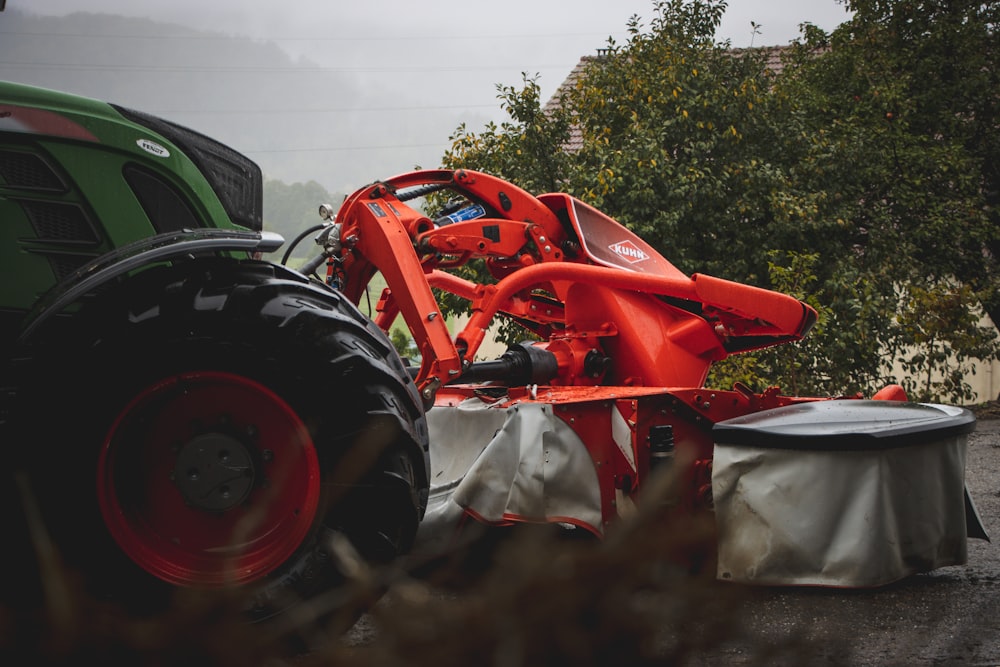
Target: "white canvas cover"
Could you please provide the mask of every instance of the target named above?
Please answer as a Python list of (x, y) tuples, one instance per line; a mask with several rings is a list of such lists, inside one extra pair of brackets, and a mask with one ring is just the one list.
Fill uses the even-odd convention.
[(418, 548), (437, 548), (445, 546), (465, 517), (472, 516), (481, 521), (499, 524), (521, 521), (564, 523), (600, 534), (602, 527), (600, 492), (596, 471), (588, 451), (576, 433), (545, 404), (528, 403), (505, 407), (470, 397), (456, 406), (436, 406), (427, 413), (430, 446), (431, 474), (428, 507), (417, 536)]
[[(800, 441), (798, 447), (774, 446), (774, 431), (762, 428), (758, 446), (750, 442), (716, 443), (712, 479), (718, 534), (718, 577), (723, 580), (770, 585), (809, 585), (863, 587), (884, 585), (915, 573), (966, 562), (965, 464), (966, 437), (961, 428), (941, 428), (957, 408), (934, 407), (945, 412), (926, 423), (906, 426), (907, 414), (896, 420), (882, 416), (865, 422), (865, 415), (848, 414), (834, 407), (826, 423), (822, 411), (803, 416), (788, 438)], [(837, 433), (829, 448), (824, 448), (824, 437), (832, 430)], [(941, 437), (932, 441), (922, 435), (940, 428)], [(881, 431), (891, 433), (887, 438), (868, 437)], [(852, 428), (859, 446), (851, 448)], [(810, 432), (818, 444), (809, 447)]]

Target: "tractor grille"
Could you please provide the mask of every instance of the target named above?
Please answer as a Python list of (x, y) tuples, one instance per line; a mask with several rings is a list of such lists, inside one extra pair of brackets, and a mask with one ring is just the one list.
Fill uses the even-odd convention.
[(93, 246), (101, 242), (96, 230), (81, 207), (72, 203), (66, 203), (26, 200), (21, 200), (20, 204), (35, 232), (37, 240)]
[(67, 191), (66, 185), (56, 172), (38, 154), (7, 150), (0, 150), (0, 177), (8, 187), (41, 192), (62, 193)]
[(258, 231), (262, 228), (262, 179), (260, 169), (253, 162), (232, 150), (224, 148), (217, 144), (206, 141), (192, 141), (190, 145), (193, 160), (205, 174), (230, 217), (236, 222)]
[(263, 208), (262, 200), (263, 184), (262, 173), (258, 165), (245, 156), (219, 142), (187, 128), (146, 113), (112, 105), (124, 117), (165, 137), (183, 151), (200, 170), (210, 185), (232, 221), (256, 231), (262, 230)]
[(202, 226), (184, 197), (154, 172), (133, 164), (124, 166), (123, 174), (127, 182), (132, 189), (155, 230), (159, 233), (197, 228)]
[(61, 282), (86, 263), (93, 259), (95, 256), (87, 255), (64, 254), (58, 253), (45, 253), (51, 269), (57, 281)]

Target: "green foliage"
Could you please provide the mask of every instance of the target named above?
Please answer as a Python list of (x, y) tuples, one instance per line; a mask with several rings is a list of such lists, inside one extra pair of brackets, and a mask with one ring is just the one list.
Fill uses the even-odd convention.
[(758, 54), (749, 52), (735, 57), (711, 40), (725, 6), (722, 2), (654, 2), (656, 15), (648, 32), (643, 32), (637, 18), (629, 25), (630, 39), (623, 45), (609, 44), (608, 56), (589, 65), (584, 83), (566, 96), (582, 133), (583, 146), (575, 156), (575, 192), (642, 235), (683, 270), (707, 272), (724, 277), (766, 276), (765, 262), (746, 262), (753, 256), (743, 248), (760, 245), (774, 216), (772, 192), (780, 191), (781, 174), (752, 144), (764, 140), (768, 81), (763, 61)]
[(968, 304), (976, 299), (969, 286), (941, 281), (926, 284), (910, 283), (902, 296), (900, 312), (897, 316), (898, 342), (906, 346), (900, 356), (901, 366), (908, 373), (902, 384), (912, 398), (927, 401), (941, 395), (951, 396), (959, 400), (971, 401), (976, 398), (965, 378), (976, 371), (970, 360), (996, 356), (998, 349), (995, 328), (983, 326), (977, 313), (968, 308)]
[(474, 168), (511, 181), (528, 191), (538, 193), (559, 191), (563, 189), (571, 156), (562, 149), (569, 137), (571, 119), (564, 113), (546, 113), (540, 107), (540, 90), (536, 78), (523, 73), (523, 88), (517, 89), (511, 86), (498, 86), (498, 99), (510, 119), (498, 127), (492, 122), (479, 134), (469, 132), (463, 123), (450, 138), (453, 147), (445, 153), (441, 164), (447, 168)]
[[(626, 43), (609, 42), (605, 55), (592, 59), (575, 87), (562, 93), (558, 107), (541, 110), (536, 80), (525, 77), (524, 89), (500, 88), (500, 98), (512, 121), (474, 133), (460, 127), (445, 165), (490, 171), (535, 192), (559, 189), (581, 197), (639, 233), (684, 271), (708, 273), (793, 294), (819, 310), (819, 321), (806, 341), (732, 358), (714, 368), (710, 383), (741, 381), (758, 387), (776, 383), (797, 393), (872, 393), (891, 380), (897, 360), (905, 372), (902, 382), (925, 399), (971, 400), (963, 375), (973, 370), (972, 362), (997, 356), (993, 329), (978, 324), (981, 310), (1000, 322), (1000, 219), (1000, 133), (996, 28), (1000, 14), (999, 4), (957, 0), (867, 0), (846, 2), (854, 16), (830, 34), (806, 23), (778, 73), (767, 67), (767, 50), (734, 50), (713, 38), (727, 4), (718, 0), (654, 0), (648, 29), (635, 16)], [(580, 149), (564, 150), (573, 130)]]
[[(865, 307), (854, 322), (872, 332), (887, 356), (875, 378), (888, 373), (894, 359), (902, 362), (904, 385), (926, 399), (972, 400), (962, 374), (975, 371), (971, 359), (989, 360), (996, 355), (992, 328), (977, 326), (982, 308), (1000, 322), (996, 261), (1000, 237), (996, 208), (998, 181), (996, 46), (996, 2), (850, 2), (855, 17), (828, 36), (814, 27), (807, 30), (775, 85), (776, 123), (787, 128), (781, 150), (792, 158), (791, 181), (800, 189), (817, 193), (817, 221), (831, 231), (832, 244), (823, 251), (849, 264), (867, 289), (876, 288), (865, 298), (884, 310)], [(928, 317), (938, 322), (935, 335), (915, 338), (913, 326)], [(951, 379), (930, 382), (931, 371)], [(885, 312), (899, 318), (886, 327)], [(871, 372), (871, 362), (857, 366)], [(947, 347), (955, 356), (941, 355)]]
[(401, 328), (394, 327), (389, 330), (389, 338), (394, 347), (401, 358), (412, 358), (415, 348), (413, 341), (408, 332)]
[(806, 302), (817, 311), (817, 320), (808, 336), (799, 342), (730, 357), (714, 365), (709, 378), (711, 386), (726, 387), (737, 381), (757, 390), (778, 386), (794, 394), (811, 395), (844, 395), (870, 392), (890, 381), (890, 363), (883, 353), (883, 342), (890, 339), (889, 332), (893, 324), (892, 304), (882, 299), (876, 286), (863, 280), (846, 265), (841, 270), (827, 271), (825, 256), (818, 252), (772, 251), (767, 251), (771, 288)]

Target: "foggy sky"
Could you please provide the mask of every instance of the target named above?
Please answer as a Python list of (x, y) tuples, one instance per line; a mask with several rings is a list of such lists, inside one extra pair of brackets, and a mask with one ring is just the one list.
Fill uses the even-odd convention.
[[(5, 13), (0, 14), (0, 33), (5, 15), (13, 11), (57, 16), (81, 12), (143, 17), (224, 35), (245, 36), (276, 46), (304, 67), (352, 81), (342, 90), (314, 90), (317, 105), (338, 110), (337, 126), (355, 127), (361, 119), (376, 129), (362, 136), (341, 137), (330, 124), (317, 126), (308, 145), (277, 145), (264, 137), (235, 146), (260, 163), (267, 175), (289, 181), (317, 180), (329, 188), (341, 188), (348, 182), (371, 179), (345, 170), (324, 173), (323, 161), (342, 163), (366, 156), (366, 171), (380, 171), (379, 178), (420, 166), (435, 167), (459, 121), (478, 131), (487, 121), (501, 122), (506, 118), (497, 101), (497, 84), (521, 87), (522, 73), (537, 75), (543, 99), (547, 99), (582, 57), (606, 45), (609, 35), (622, 44), (627, 40), (626, 24), (631, 16), (639, 15), (647, 26), (653, 15), (653, 0), (426, 0), (369, 0), (362, 2), (326, 0), (7, 0)], [(839, 0), (730, 0), (717, 40), (730, 40), (733, 46), (786, 44), (799, 35), (798, 24), (807, 21), (829, 31), (849, 16)], [(148, 109), (226, 140), (223, 113), (240, 114), (239, 108), (199, 108), (200, 100), (188, 99), (174, 104), (172, 109)], [(319, 76), (314, 85), (303, 79), (303, 85), (325, 86)], [(17, 76), (31, 76), (22, 67)], [(760, 26), (753, 35), (751, 20)], [(101, 91), (78, 91), (99, 96)]]
[[(540, 72), (543, 94), (550, 94), (583, 55), (603, 46), (609, 34), (624, 42), (628, 18), (638, 14), (646, 24), (653, 15), (653, 0), (425, 0), (367, 0), (363, 2), (334, 0), (29, 0), (7, 0), (7, 7), (35, 13), (57, 15), (83, 11), (141, 17), (278, 42), (288, 53), (322, 64), (376, 68), (400, 66), (441, 66), (442, 61), (473, 68), (474, 81), (466, 82), (477, 105), (493, 101), (495, 83), (517, 83), (521, 71)], [(841, 0), (730, 0), (717, 39), (731, 39), (733, 46), (786, 44), (799, 35), (798, 25), (806, 21), (830, 31), (848, 16)], [(751, 21), (761, 26), (754, 36)], [(408, 86), (420, 83), (407, 76)]]

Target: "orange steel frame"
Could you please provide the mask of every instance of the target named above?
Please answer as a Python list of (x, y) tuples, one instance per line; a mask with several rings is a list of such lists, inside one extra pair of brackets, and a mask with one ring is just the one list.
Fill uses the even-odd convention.
[[(811, 307), (790, 296), (697, 273), (689, 277), (672, 267), (669, 276), (635, 272), (598, 264), (585, 256), (569, 257), (564, 248), (572, 233), (547, 204), (554, 200), (549, 194), (539, 199), (505, 181), (479, 172), (434, 170), (412, 172), (362, 188), (346, 199), (337, 216), (345, 251), (329, 270), (340, 275), (346, 295), (358, 304), (376, 271), (381, 272), (388, 286), (379, 303), (378, 323), (386, 329), (401, 312), (424, 360), (416, 380), (421, 389), (450, 383), (461, 377), (465, 361), (472, 360), (495, 316), (503, 314), (532, 323), (543, 338), (571, 340), (591, 336), (608, 338), (612, 329), (619, 340), (642, 341), (641, 347), (657, 348), (655, 354), (627, 348), (619, 349), (614, 362), (629, 367), (655, 362), (642, 372), (642, 384), (649, 386), (701, 386), (712, 362), (727, 356), (726, 341), (737, 338), (760, 341), (739, 349), (753, 349), (802, 338), (817, 316)], [(403, 189), (440, 184), (504, 213), (504, 218), (484, 218), (440, 227), (396, 196)], [(431, 287), (439, 288), (468, 300), (473, 315), (453, 340)], [(476, 259), (485, 259), (497, 282), (485, 285), (469, 281), (446, 271)], [(662, 300), (661, 296), (698, 306), (700, 315)], [(488, 226), (496, 229), (489, 239), (482, 230)], [(622, 237), (634, 236), (621, 226)], [(658, 324), (655, 332), (640, 328)]]
[[(555, 354), (559, 372), (543, 387), (510, 387), (500, 402), (547, 402), (582, 437), (598, 470), (606, 521), (615, 516), (617, 493), (633, 494), (649, 471), (649, 428), (670, 423), (677, 443), (677, 461), (685, 469), (688, 504), (698, 504), (710, 489), (711, 425), (719, 420), (807, 399), (783, 396), (774, 388), (758, 395), (743, 387), (723, 391), (702, 388), (712, 363), (730, 354), (801, 339), (817, 318), (814, 309), (790, 296), (705, 275), (685, 275), (624, 227), (590, 208), (588, 214), (605, 233), (628, 244), (633, 257), (647, 258), (654, 270), (642, 271), (609, 264), (588, 248), (578, 212), (587, 206), (564, 194), (533, 195), (496, 177), (473, 171), (430, 170), (407, 173), (365, 187), (346, 198), (337, 215), (342, 251), (328, 263), (328, 280), (335, 281), (352, 301), (360, 303), (375, 272), (380, 272), (388, 285), (378, 300), (375, 322), (386, 331), (401, 313), (422, 356), (416, 383), (428, 405), (450, 406), (477, 393), (477, 386), (461, 382), (496, 316), (513, 317), (541, 339), (535, 344)], [(442, 188), (485, 208), (487, 216), (440, 226), (407, 203), (411, 193)], [(468, 300), (472, 315), (463, 329), (452, 337), (432, 287)], [(619, 447), (603, 434), (610, 433), (611, 407), (617, 409), (629, 427), (634, 461), (628, 462)], [(474, 260), (484, 260), (493, 282), (476, 283), (452, 272)], [(596, 350), (611, 361), (597, 373), (584, 367), (588, 354)]]

